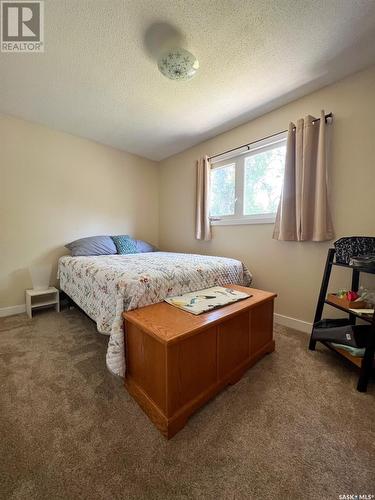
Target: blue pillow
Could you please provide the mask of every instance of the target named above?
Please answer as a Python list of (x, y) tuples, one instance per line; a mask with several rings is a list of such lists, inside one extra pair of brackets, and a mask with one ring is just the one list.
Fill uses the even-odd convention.
[(117, 253), (116, 247), (113, 241), (110, 236), (94, 236), (90, 237), (82, 238), (65, 245), (71, 252), (71, 256), (84, 256), (107, 255), (112, 255)]
[(145, 241), (141, 240), (134, 240), (136, 241), (137, 251), (139, 253), (153, 252), (158, 251), (158, 249), (149, 243)]
[(121, 235), (117, 236), (112, 236), (112, 239), (117, 249), (117, 253), (120, 254), (131, 254), (138, 253), (136, 240), (127, 235)]

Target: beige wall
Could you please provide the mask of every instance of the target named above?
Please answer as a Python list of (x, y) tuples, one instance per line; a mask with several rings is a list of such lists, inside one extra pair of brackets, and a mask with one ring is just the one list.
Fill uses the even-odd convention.
[[(204, 154), (211, 155), (260, 138), (287, 128), (289, 122), (309, 114), (317, 115), (322, 109), (335, 115), (332, 131), (331, 160), (331, 190), (333, 218), (337, 237), (345, 235), (375, 235), (375, 66), (289, 104), (279, 109), (161, 162), (160, 167), (160, 227), (159, 240), (163, 249), (229, 256), (243, 260), (253, 272), (256, 286), (277, 292), (279, 296), (276, 305), (276, 313), (306, 321), (312, 321), (324, 263), (330, 243), (311, 243), (279, 242), (272, 239), (273, 225), (214, 226), (212, 242), (198, 242), (194, 238), (195, 186), (195, 160)], [(348, 285), (347, 274), (336, 270), (335, 286)]]
[(121, 234), (128, 233), (158, 245), (158, 169), (154, 162), (95, 143), (24, 121), (0, 115), (0, 308), (24, 303), (24, 289), (32, 286), (28, 267), (34, 263), (49, 262), (53, 264), (52, 281), (55, 282), (57, 258), (67, 252), (63, 245), (80, 237), (103, 234)]

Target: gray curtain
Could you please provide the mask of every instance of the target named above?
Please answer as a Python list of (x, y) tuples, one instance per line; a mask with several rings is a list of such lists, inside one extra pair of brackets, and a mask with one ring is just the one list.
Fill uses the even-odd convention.
[(209, 196), (210, 174), (210, 163), (207, 156), (205, 156), (197, 161), (196, 206), (196, 239), (201, 240), (211, 240), (211, 226), (209, 216)]
[(278, 240), (297, 241), (324, 241), (333, 239), (334, 235), (330, 211), (328, 202), (327, 185), (327, 127), (324, 111), (321, 111), (320, 122), (311, 116), (298, 120), (296, 126), (291, 122), (288, 131), (285, 169), (283, 189), (277, 213), (273, 237)]

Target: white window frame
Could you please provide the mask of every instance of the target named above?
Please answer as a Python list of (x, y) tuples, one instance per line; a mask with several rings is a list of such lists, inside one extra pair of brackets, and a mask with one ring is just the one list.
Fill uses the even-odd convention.
[(283, 132), (271, 138), (260, 140), (248, 147), (239, 149), (227, 155), (223, 154), (211, 161), (211, 169), (221, 168), (235, 164), (235, 212), (233, 215), (217, 216), (210, 216), (211, 225), (228, 225), (251, 224), (266, 224), (275, 222), (276, 213), (271, 213), (248, 215), (243, 215), (244, 193), (244, 183), (245, 159), (255, 154), (272, 149), (276, 146), (282, 144), (286, 144), (287, 132)]

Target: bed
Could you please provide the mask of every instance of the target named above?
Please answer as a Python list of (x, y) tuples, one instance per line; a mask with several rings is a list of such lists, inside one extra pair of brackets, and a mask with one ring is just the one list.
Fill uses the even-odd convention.
[(150, 252), (124, 255), (82, 256), (78, 257), (64, 256), (59, 259), (58, 272), (61, 288), (89, 317), (95, 321), (99, 332), (110, 336), (106, 357), (107, 368), (113, 373), (123, 377), (125, 373), (124, 342), (122, 327), (122, 312), (134, 309), (163, 301), (167, 297), (218, 285), (236, 284), (246, 286), (251, 285), (252, 277), (245, 265), (238, 260), (213, 256), (164, 252)]

